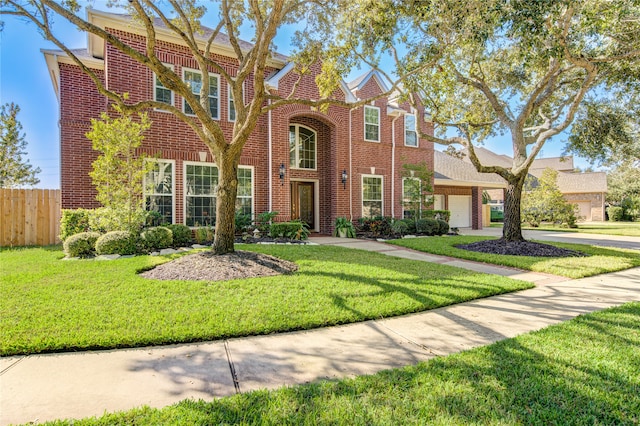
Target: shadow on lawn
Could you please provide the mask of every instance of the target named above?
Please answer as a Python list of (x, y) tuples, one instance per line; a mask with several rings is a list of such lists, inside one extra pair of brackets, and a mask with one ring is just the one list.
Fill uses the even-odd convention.
[(296, 387), (280, 389), (274, 392), (258, 391), (209, 402), (187, 400), (173, 407), (175, 418), (186, 418), (208, 423), (291, 424), (418, 424), (443, 422), (448, 424), (489, 423), (524, 424), (637, 424), (639, 420), (640, 394), (638, 387), (640, 357), (635, 350), (640, 342), (640, 332), (637, 327), (640, 316), (640, 303), (616, 309), (621, 315), (594, 315), (516, 339), (505, 340), (483, 348), (449, 357), (439, 358), (407, 368), (385, 371), (374, 375), (339, 381), (322, 382)]

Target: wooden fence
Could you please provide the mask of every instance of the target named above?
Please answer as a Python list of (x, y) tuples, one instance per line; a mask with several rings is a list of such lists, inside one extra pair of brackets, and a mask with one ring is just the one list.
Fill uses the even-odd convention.
[(48, 245), (58, 243), (61, 211), (61, 190), (25, 189), (0, 189), (0, 246)]

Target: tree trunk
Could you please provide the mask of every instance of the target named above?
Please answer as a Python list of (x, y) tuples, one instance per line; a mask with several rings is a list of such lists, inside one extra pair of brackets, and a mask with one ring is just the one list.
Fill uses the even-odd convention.
[(505, 192), (504, 213), (503, 240), (509, 242), (525, 241), (522, 235), (521, 222), (521, 200), (524, 183), (527, 173), (521, 173), (520, 175), (514, 176), (507, 180), (507, 187)]
[(219, 154), (216, 157), (219, 175), (217, 195), (216, 200), (216, 222), (214, 242), (212, 248), (215, 254), (219, 255), (234, 252), (235, 230), (235, 221), (236, 203), (238, 182), (237, 173), (239, 160), (239, 156)]

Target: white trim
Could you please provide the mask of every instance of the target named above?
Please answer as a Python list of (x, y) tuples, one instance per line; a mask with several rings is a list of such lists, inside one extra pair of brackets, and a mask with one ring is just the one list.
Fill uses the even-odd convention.
[[(144, 160), (147, 161), (157, 163), (168, 163), (172, 164), (172, 184), (171, 188), (172, 206), (172, 223), (176, 223), (176, 161), (171, 159), (153, 158), (148, 158)], [(146, 174), (143, 178), (143, 197), (146, 205), (146, 199), (147, 193), (146, 189), (147, 185), (146, 178)], [(157, 195), (162, 196), (159, 194), (154, 193), (151, 195)]]
[[(318, 132), (315, 130), (307, 126), (299, 124), (290, 123), (289, 125), (288, 134), (290, 138), (290, 136), (290, 129), (292, 126), (296, 128), (295, 135), (296, 142), (295, 157), (295, 162), (296, 166), (291, 166), (290, 153), (289, 154), (289, 169), (300, 170), (317, 171), (318, 163)], [(314, 136), (314, 168), (306, 168), (298, 167), (300, 160), (298, 156), (299, 128), (303, 128), (313, 132)], [(289, 140), (289, 149), (291, 149), (290, 144), (290, 139)]]
[[(154, 71), (152, 74), (153, 82), (152, 80), (153, 101), (159, 102), (156, 97), (157, 93), (157, 75)], [(167, 88), (163, 84), (162, 88), (170, 91), (171, 98), (169, 106), (174, 106), (175, 100), (175, 96), (173, 91)], [(175, 69), (174, 65), (172, 64), (163, 63), (164, 66), (174, 71)], [(154, 111), (165, 112), (171, 112), (164, 109), (158, 108), (154, 108)]]
[[(134, 20), (131, 16), (97, 10), (90, 6), (86, 8), (87, 14), (87, 21), (103, 29), (110, 28), (124, 31), (131, 34), (147, 36), (146, 31), (141, 23)], [(154, 26), (157, 40), (161, 40), (181, 46), (185, 46), (184, 40), (177, 34), (167, 28), (160, 26)], [(95, 57), (104, 58), (104, 49), (105, 43), (103, 39), (98, 36), (91, 33), (87, 33), (87, 43), (90, 54)], [(221, 43), (214, 40), (211, 46), (211, 52), (232, 58), (237, 59), (235, 51), (231, 45), (226, 43)], [(268, 66), (276, 68), (280, 68), (286, 64), (287, 57), (277, 54), (270, 57), (267, 61)], [(200, 50), (204, 51), (208, 42), (209, 35), (204, 35), (196, 34), (195, 40)], [(255, 45), (239, 40), (244, 45), (241, 49), (245, 54)]]
[[(273, 211), (273, 175), (272, 177), (273, 169), (272, 146), (273, 142), (272, 129), (272, 111), (270, 108), (267, 115), (268, 119), (268, 210), (269, 212)], [(271, 99), (268, 100), (268, 105), (271, 105)]]
[[(443, 194), (432, 194), (433, 200), (433, 209), (436, 210), (445, 210), (445, 195)], [(436, 204), (436, 200), (440, 200), (438, 202), (439, 207), (437, 209)]]
[[(370, 142), (374, 142), (381, 143), (381, 119), (380, 108), (376, 106), (372, 105), (364, 105), (363, 112), (363, 130), (364, 140)], [(366, 133), (367, 124), (375, 125), (371, 123), (367, 123), (367, 112), (366, 114), (367, 109), (374, 109), (377, 111), (378, 119), (377, 127), (378, 129), (378, 140), (371, 139), (367, 139), (367, 131)]]
[[(291, 178), (289, 182), (305, 182), (314, 183), (314, 219), (315, 227), (310, 231), (316, 232), (320, 232), (320, 211), (319, 188), (319, 179)], [(291, 199), (290, 204), (291, 206)]]
[[(221, 96), (220, 75), (215, 73), (208, 73), (210, 80), (213, 76), (217, 81), (217, 90), (218, 94), (215, 98), (217, 102), (217, 116), (215, 117), (212, 116), (212, 119), (216, 120), (220, 120), (220, 100)], [(200, 74), (202, 80), (203, 78), (201, 70), (186, 67), (182, 67), (182, 81), (185, 82), (185, 72), (190, 72)], [(182, 111), (188, 116), (195, 116), (195, 114), (187, 113), (186, 110), (186, 106), (187, 104), (186, 99), (183, 98), (182, 107)], [(199, 92), (194, 94), (192, 89), (192, 93), (195, 95), (200, 96)], [(209, 92), (209, 98), (213, 97)], [(206, 84), (203, 80), (201, 84)], [(208, 108), (208, 109), (210, 113), (210, 108)]]
[[(413, 180), (418, 181), (419, 189), (420, 192), (421, 188), (421, 183), (419, 178), (415, 177), (402, 177), (402, 199), (401, 197), (402, 202), (401, 205), (402, 209), (402, 213), (401, 218), (405, 219), (404, 211), (405, 213), (405, 204), (406, 200), (405, 195), (405, 181), (408, 180)], [(422, 205), (422, 197), (420, 193), (420, 206), (419, 208), (421, 212), (423, 210), (421, 209), (427, 207)]]
[[(364, 178), (379, 178), (381, 181), (381, 216), (385, 216), (384, 211), (384, 175), (368, 174), (361, 174), (361, 189), (360, 193), (361, 197), (361, 217), (365, 217), (364, 214)], [(369, 201), (378, 201), (376, 200), (366, 200)], [(368, 217), (370, 216), (365, 216)]]
[[(183, 224), (186, 224), (187, 214), (187, 193), (186, 189), (187, 181), (186, 169), (188, 165), (215, 167), (219, 171), (218, 163), (212, 162), (188, 161), (183, 161), (183, 173), (182, 190), (183, 198), (182, 196), (183, 210)], [(247, 169), (251, 170), (251, 214), (253, 220), (256, 216), (255, 205), (255, 167), (248, 165), (239, 165), (237, 169)], [(217, 193), (212, 196), (217, 198)], [(236, 199), (238, 198), (236, 194)]]
[[(408, 147), (418, 148), (419, 146), (419, 139), (417, 129), (417, 115), (413, 113), (409, 113), (404, 115), (404, 145)], [(407, 117), (408, 117), (411, 116), (414, 118), (414, 129), (409, 131), (411, 131), (415, 134), (415, 138), (416, 144), (414, 145), (407, 144)]]
[(395, 161), (396, 141), (395, 126), (396, 122), (400, 115), (396, 115), (392, 120), (392, 140), (391, 163), (391, 215), (392, 219), (395, 219), (395, 177), (396, 179), (395, 170)]

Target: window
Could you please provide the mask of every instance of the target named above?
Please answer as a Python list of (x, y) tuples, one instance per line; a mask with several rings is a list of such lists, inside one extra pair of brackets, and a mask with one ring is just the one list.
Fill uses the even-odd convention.
[[(196, 163), (185, 163), (185, 222), (187, 226), (214, 226), (216, 219), (216, 197), (219, 178), (218, 169), (214, 164)], [(238, 172), (238, 187), (236, 205), (236, 210), (240, 213), (252, 216), (253, 196), (253, 189), (252, 180), (253, 168), (239, 167)]]
[(228, 85), (228, 120), (233, 123), (236, 119), (236, 115), (235, 102), (233, 93), (232, 89), (230, 85)]
[(186, 204), (185, 213), (187, 226), (210, 226), (215, 224), (216, 202), (216, 195), (218, 183), (218, 170), (215, 166), (207, 165), (185, 164), (185, 190)]
[[(155, 101), (164, 103), (169, 105), (173, 105), (173, 92), (169, 89), (165, 87), (159, 79), (157, 75), (154, 72), (154, 99)], [(165, 64), (166, 67), (173, 70), (173, 65)]]
[(403, 218), (413, 218), (416, 213), (420, 214), (421, 208), (421, 195), (420, 180), (416, 178), (403, 178), (403, 198), (402, 202), (403, 212)]
[(298, 169), (316, 169), (316, 132), (303, 126), (297, 125), (290, 125), (290, 167)]
[(382, 186), (383, 184), (381, 176), (362, 176), (362, 217), (375, 217), (383, 215), (383, 202), (382, 193), (383, 195)]
[(437, 194), (433, 195), (433, 209), (436, 210), (443, 210), (445, 209), (444, 196), (443, 194)]
[(379, 130), (380, 126), (380, 110), (378, 107), (370, 106), (364, 106), (365, 124), (365, 140), (370, 141), (379, 142), (380, 140)]
[(416, 127), (416, 118), (415, 114), (408, 114), (404, 116), (405, 132), (405, 146), (411, 146), (418, 147), (418, 141)]
[(238, 170), (238, 184), (236, 204), (236, 211), (240, 214), (252, 216), (253, 212), (252, 205), (253, 207), (253, 189), (252, 180), (253, 168), (244, 168), (240, 167)]
[(173, 197), (173, 170), (174, 166), (172, 161), (166, 160), (153, 160), (153, 166), (149, 172), (145, 175), (144, 186), (145, 206), (146, 210), (158, 212), (163, 217), (163, 221), (167, 223), (173, 223)]
[[(209, 74), (209, 109), (212, 118), (217, 119), (219, 118), (219, 94), (218, 90), (219, 84), (219, 76), (214, 74)], [(192, 93), (199, 99), (200, 93), (202, 86), (202, 73), (195, 70), (184, 69), (183, 72), (184, 80), (191, 88)], [(190, 105), (183, 99), (184, 110), (185, 114), (194, 115), (194, 112)]]

